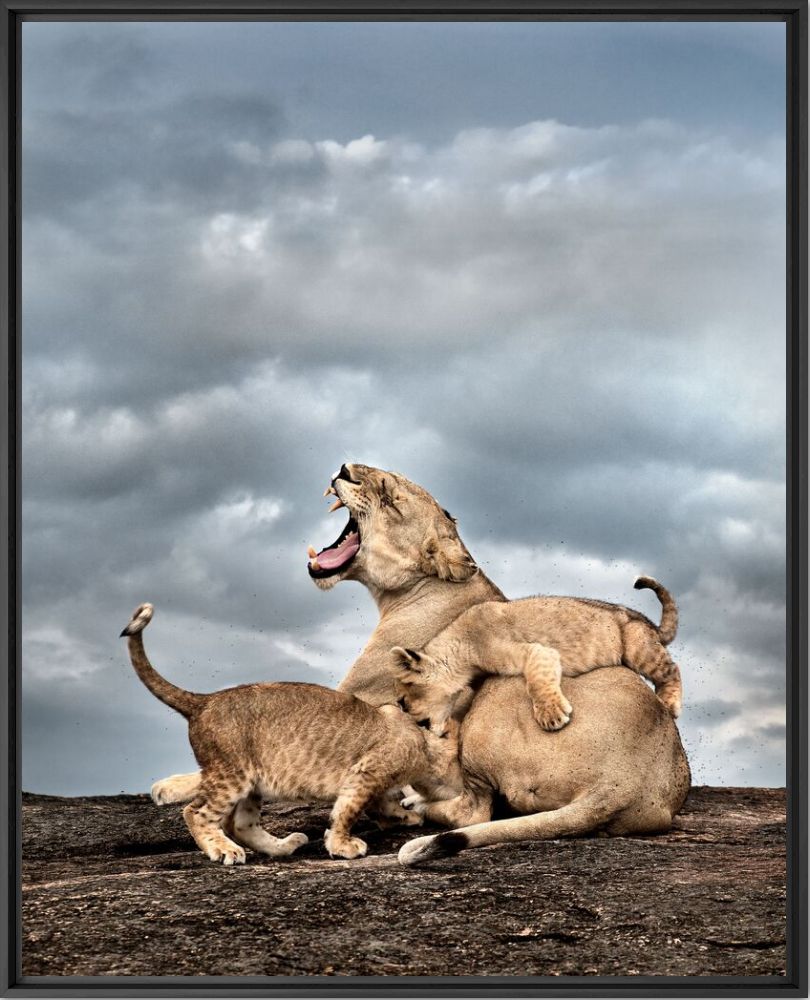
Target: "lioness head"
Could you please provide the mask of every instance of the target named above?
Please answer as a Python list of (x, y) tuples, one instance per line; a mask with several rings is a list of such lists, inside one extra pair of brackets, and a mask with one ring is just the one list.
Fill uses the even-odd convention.
[(337, 498), (332, 509), (346, 508), (350, 517), (336, 542), (320, 551), (310, 550), (309, 574), (318, 586), (325, 590), (346, 579), (359, 581), (374, 591), (383, 592), (410, 587), (420, 579), (432, 576), (454, 582), (467, 581), (478, 569), (458, 534), (454, 518), (438, 505), (428, 492), (399, 474), (360, 464), (343, 464), (326, 491)]

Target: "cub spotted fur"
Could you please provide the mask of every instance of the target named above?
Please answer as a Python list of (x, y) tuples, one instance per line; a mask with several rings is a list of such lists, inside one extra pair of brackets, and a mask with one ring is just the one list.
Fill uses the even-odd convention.
[(330, 855), (350, 859), (365, 855), (368, 846), (350, 830), (363, 809), (370, 807), (409, 824), (420, 821), (385, 793), (409, 784), (430, 801), (458, 796), (462, 787), (455, 726), (448, 727), (442, 738), (416, 724), (395, 705), (373, 706), (349, 694), (307, 683), (255, 683), (201, 695), (176, 687), (161, 677), (149, 662), (143, 646), (142, 631), (152, 618), (153, 605), (141, 604), (121, 634), (128, 637), (130, 658), (137, 675), (155, 696), (188, 719), (190, 743), (203, 773), (195, 796), (182, 813), (195, 842), (210, 859), (228, 865), (245, 862), (245, 846), (273, 857), (289, 855), (308, 840), (301, 832), (280, 839), (272, 836), (259, 825), (262, 797), (335, 801), (324, 843)]
[(676, 605), (670, 593), (655, 580), (643, 576), (635, 582), (635, 589), (653, 589), (662, 604), (662, 625), (656, 626), (640, 612), (607, 602), (565, 597), (534, 597), (508, 602), (483, 602), (465, 611), (419, 651), (394, 646), (402, 697), (400, 704), (411, 714), (440, 728), (453, 713), (460, 696), (480, 674), (524, 675), (536, 720), (544, 730), (555, 731), (569, 723), (573, 708), (560, 687), (561, 676), (577, 676), (599, 667), (625, 665), (653, 682), (657, 695), (675, 719), (679, 716), (682, 700), (681, 672), (664, 647), (675, 637), (678, 618)]

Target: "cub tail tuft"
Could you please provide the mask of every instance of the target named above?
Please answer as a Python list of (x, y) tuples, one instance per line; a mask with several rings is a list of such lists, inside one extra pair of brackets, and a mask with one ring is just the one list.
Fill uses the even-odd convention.
[(655, 579), (645, 576), (641, 576), (634, 582), (634, 588), (638, 590), (643, 589), (650, 589), (655, 593), (662, 605), (661, 621), (658, 630), (659, 641), (666, 646), (674, 639), (678, 626), (678, 611), (676, 603), (669, 591)]
[(141, 632), (148, 625), (152, 618), (154, 610), (153, 605), (147, 603), (143, 603), (134, 611), (130, 621), (120, 634), (120, 637), (130, 636)]

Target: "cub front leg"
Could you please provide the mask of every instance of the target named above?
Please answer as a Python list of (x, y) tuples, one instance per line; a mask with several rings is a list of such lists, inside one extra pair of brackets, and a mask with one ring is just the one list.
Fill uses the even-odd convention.
[(351, 859), (365, 856), (368, 846), (362, 839), (351, 836), (351, 829), (363, 810), (391, 786), (393, 777), (385, 763), (372, 754), (360, 760), (351, 770), (341, 786), (332, 810), (330, 826), (325, 835), (324, 842), (330, 856)]
[(520, 653), (528, 693), (532, 701), (534, 717), (540, 726), (546, 731), (555, 731), (563, 728), (571, 720), (572, 706), (563, 694), (560, 684), (562, 673), (562, 666), (559, 653), (556, 649), (536, 643), (522, 644), (523, 648)]
[(504, 638), (495, 631), (477, 650), (478, 668), (485, 672), (512, 676), (523, 675), (532, 705), (535, 719), (544, 730), (553, 731), (563, 728), (570, 720), (573, 709), (561, 690), (562, 665), (559, 652), (556, 648), (538, 643), (527, 643)]

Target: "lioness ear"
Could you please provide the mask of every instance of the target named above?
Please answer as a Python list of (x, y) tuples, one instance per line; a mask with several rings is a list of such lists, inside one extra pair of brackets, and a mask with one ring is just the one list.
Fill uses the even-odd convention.
[(419, 672), (420, 669), (418, 665), (421, 661), (421, 657), (419, 653), (413, 650), (395, 646), (391, 651), (395, 659), (396, 666), (404, 671), (412, 671)]
[(436, 575), (441, 579), (456, 582), (462, 582), (468, 579), (477, 571), (477, 567), (469, 553), (457, 535), (440, 537), (435, 529), (431, 529), (425, 539), (422, 550), (423, 569), (429, 575)]

